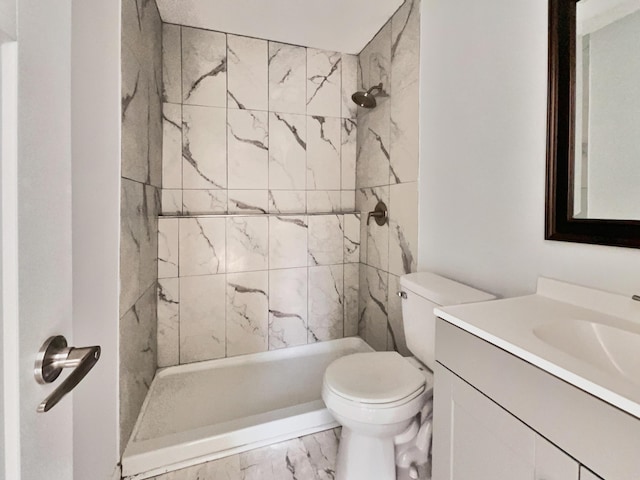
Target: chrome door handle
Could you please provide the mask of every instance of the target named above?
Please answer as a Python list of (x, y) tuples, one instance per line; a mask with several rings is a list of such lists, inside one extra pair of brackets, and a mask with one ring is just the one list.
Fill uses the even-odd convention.
[(59, 335), (50, 337), (42, 346), (36, 358), (34, 374), (37, 382), (41, 384), (50, 383), (56, 380), (64, 368), (74, 368), (71, 374), (38, 406), (37, 411), (41, 413), (47, 412), (54, 406), (81, 381), (99, 360), (101, 351), (100, 346), (77, 348), (67, 346), (67, 342), (64, 336)]

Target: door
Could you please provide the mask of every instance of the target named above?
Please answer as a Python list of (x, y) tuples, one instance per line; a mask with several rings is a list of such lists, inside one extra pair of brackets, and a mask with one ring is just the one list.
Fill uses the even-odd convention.
[[(118, 412), (117, 393), (119, 152), (120, 109), (119, 78), (119, 3), (96, 0), (62, 0), (53, 2), (37, 0), (0, 0), (2, 143), (0, 213), (1, 320), (0, 351), (0, 479), (13, 480), (98, 480), (118, 478)], [(101, 345), (104, 351), (99, 362), (82, 383), (47, 413), (37, 413), (36, 408), (69, 374), (64, 372), (56, 382), (41, 386), (34, 379), (34, 361), (42, 343), (51, 335), (64, 335), (72, 346)], [(13, 33), (7, 32), (6, 12), (12, 12), (14, 23)]]
[[(73, 469), (72, 446), (72, 402), (64, 401), (46, 415), (37, 413), (36, 408), (57, 384), (43, 386), (36, 383), (33, 372), (35, 355), (48, 337), (55, 334), (71, 335), (72, 310), (71, 172), (70, 31), (71, 19), (70, 2), (43, 2), (19, 0), (17, 8), (17, 43), (3, 47), (3, 113), (16, 116), (3, 125), (2, 192), (3, 326), (4, 384), (5, 470), (7, 479), (71, 479)], [(13, 141), (17, 147), (17, 155), (3, 148)]]

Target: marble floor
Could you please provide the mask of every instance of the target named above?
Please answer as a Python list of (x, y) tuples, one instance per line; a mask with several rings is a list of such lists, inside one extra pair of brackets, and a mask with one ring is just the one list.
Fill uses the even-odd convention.
[(154, 477), (149, 480), (331, 480), (335, 478), (335, 467), (340, 431), (340, 427), (246, 452)]

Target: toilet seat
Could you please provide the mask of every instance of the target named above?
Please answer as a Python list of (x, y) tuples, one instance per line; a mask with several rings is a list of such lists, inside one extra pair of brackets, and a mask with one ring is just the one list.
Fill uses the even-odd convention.
[(372, 409), (379, 408), (391, 408), (408, 403), (426, 390), (426, 379), (422, 372), (396, 352), (372, 352), (354, 354), (343, 357), (333, 362), (325, 371), (324, 382), (325, 387), (344, 401), (360, 404)]

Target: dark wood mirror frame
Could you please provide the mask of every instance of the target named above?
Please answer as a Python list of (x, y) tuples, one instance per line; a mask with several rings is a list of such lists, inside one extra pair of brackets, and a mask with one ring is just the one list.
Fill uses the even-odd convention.
[(545, 239), (550, 240), (640, 248), (640, 221), (628, 220), (573, 219), (574, 167), (575, 78), (576, 50), (576, 4), (578, 0), (549, 0), (549, 47), (548, 70), (548, 110)]

